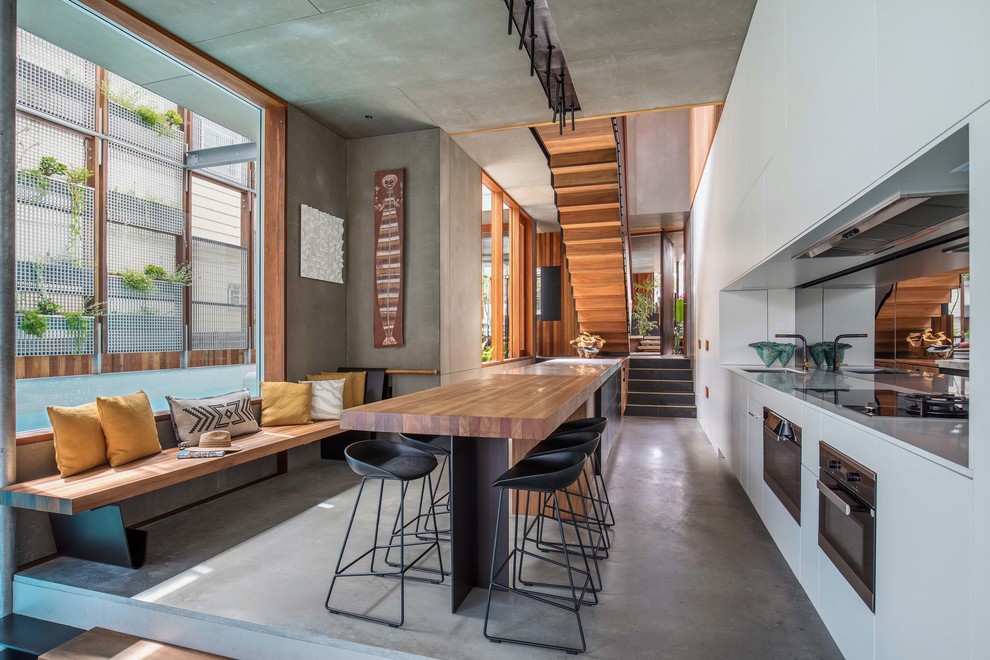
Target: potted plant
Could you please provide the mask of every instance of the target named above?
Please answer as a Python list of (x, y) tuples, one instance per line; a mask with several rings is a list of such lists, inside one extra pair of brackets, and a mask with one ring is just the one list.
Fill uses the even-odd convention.
[(633, 322), (638, 336), (645, 336), (659, 326), (652, 318), (657, 310), (655, 298), (655, 287), (654, 278), (650, 277), (646, 281), (634, 284), (634, 293), (632, 311)]

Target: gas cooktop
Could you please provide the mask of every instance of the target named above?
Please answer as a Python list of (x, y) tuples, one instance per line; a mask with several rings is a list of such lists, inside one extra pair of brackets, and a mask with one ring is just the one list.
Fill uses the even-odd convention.
[(968, 398), (960, 395), (941, 393), (933, 394), (902, 392), (887, 389), (861, 390), (828, 389), (814, 390), (807, 389), (807, 394), (871, 417), (912, 417), (962, 419), (968, 419)]

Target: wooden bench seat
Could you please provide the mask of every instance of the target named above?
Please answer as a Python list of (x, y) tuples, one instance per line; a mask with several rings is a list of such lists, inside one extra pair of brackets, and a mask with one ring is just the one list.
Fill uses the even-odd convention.
[(41, 655), (38, 660), (76, 660), (83, 658), (90, 660), (104, 660), (127, 658), (140, 658), (144, 660), (224, 660), (226, 657), (142, 638), (102, 628), (94, 628)]
[(104, 466), (65, 478), (54, 475), (12, 485), (0, 490), (0, 505), (71, 515), (87, 511), (265, 457), (344, 432), (337, 419), (304, 425), (262, 428), (258, 433), (233, 438), (233, 442), (244, 449), (219, 458), (177, 459), (178, 448), (166, 449), (160, 454), (144, 458), (115, 468)]

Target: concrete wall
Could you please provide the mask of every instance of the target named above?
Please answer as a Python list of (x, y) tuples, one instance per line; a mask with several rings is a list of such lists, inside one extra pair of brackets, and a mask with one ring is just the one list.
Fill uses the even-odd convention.
[[(339, 366), (346, 366), (346, 330), (347, 289), (345, 285), (300, 277), (300, 205), (304, 204), (345, 219), (345, 233), (349, 228), (351, 221), (347, 214), (346, 181), (346, 141), (290, 105), (287, 122), (286, 243), (286, 338), (286, 374), (289, 381), (303, 379), (307, 373), (336, 370)], [(349, 260), (349, 252), (345, 249), (345, 261)]]
[[(689, 242), (694, 270), (690, 308), (698, 338), (711, 341), (712, 351), (699, 353), (695, 371), (699, 390), (709, 386), (711, 398), (698, 398), (698, 421), (716, 445), (730, 432), (731, 378), (720, 366), (720, 328), (732, 327), (732, 319), (720, 319), (720, 291), (882, 181), (964, 122), (970, 125), (971, 253), (984, 255), (990, 247), (987, 216), (990, 211), (990, 109), (983, 107), (990, 99), (990, 44), (980, 33), (990, 22), (990, 3), (980, 0), (952, 0), (942, 3), (895, 0), (845, 0), (829, 3), (810, 3), (797, 0), (760, 0), (755, 10), (706, 167), (692, 209)], [(990, 649), (990, 628), (984, 624), (990, 612), (990, 562), (975, 561), (971, 593), (957, 593), (959, 602), (972, 602), (969, 652), (956, 657), (985, 657)], [(990, 542), (990, 452), (983, 443), (973, 442), (970, 459), (974, 475), (975, 507), (973, 556), (983, 557)], [(969, 436), (982, 439), (990, 430), (986, 407), (984, 356), (973, 353)], [(973, 308), (972, 342), (990, 345), (990, 322), (980, 323), (987, 310), (977, 302)], [(978, 282), (983, 263), (974, 259), (970, 275)]]
[(441, 207), (440, 230), (441, 264), (440, 284), (441, 298), (441, 344), (440, 369), (444, 376), (481, 368), (481, 324), (480, 320), (481, 298), (480, 274), (481, 269), (481, 169), (449, 136), (443, 135), (441, 141)]
[(649, 216), (662, 213), (687, 211), (690, 206), (689, 158), (690, 110), (672, 110), (663, 112), (629, 116), (626, 120), (629, 167), (630, 174), (628, 184), (630, 221), (635, 225), (637, 216)]
[[(353, 366), (440, 370), (440, 294), (441, 138), (445, 137), (438, 128), (420, 131), (352, 140), (347, 142), (347, 211), (348, 215), (346, 281), (348, 306), (347, 321), (347, 363)], [(374, 348), (373, 274), (374, 254), (374, 171), (405, 167), (403, 326), (405, 346), (396, 348)], [(438, 385), (438, 378), (423, 376), (400, 376), (393, 379), (394, 393), (400, 394)]]

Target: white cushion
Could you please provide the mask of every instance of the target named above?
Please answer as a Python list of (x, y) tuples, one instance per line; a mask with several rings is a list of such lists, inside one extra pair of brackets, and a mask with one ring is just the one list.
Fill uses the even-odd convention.
[(314, 421), (339, 419), (343, 406), (343, 392), (347, 380), (342, 379), (338, 380), (314, 381), (298, 381), (302, 383), (312, 383), (312, 393), (311, 416)]

